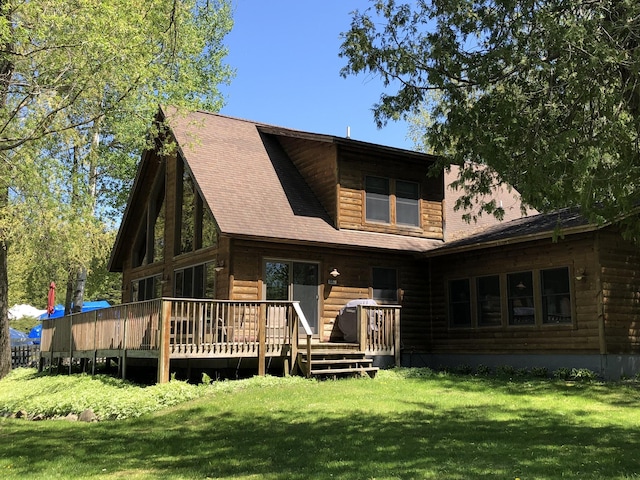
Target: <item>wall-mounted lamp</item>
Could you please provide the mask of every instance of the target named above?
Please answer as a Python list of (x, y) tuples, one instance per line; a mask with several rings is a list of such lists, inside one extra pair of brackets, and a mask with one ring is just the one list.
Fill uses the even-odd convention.
[(580, 268), (575, 270), (575, 278), (577, 281), (581, 281), (586, 275), (585, 269), (584, 268)]
[(331, 285), (337, 285), (338, 283), (337, 278), (340, 274), (336, 268), (332, 268), (334, 269), (328, 274), (332, 277), (328, 279), (328, 284)]
[(526, 287), (522, 281), (520, 282), (516, 285), (516, 289), (517, 288), (521, 290), (527, 289), (526, 288)]
[(219, 272), (223, 270), (224, 268), (224, 262), (223, 260), (219, 260), (214, 268), (214, 269), (215, 272)]

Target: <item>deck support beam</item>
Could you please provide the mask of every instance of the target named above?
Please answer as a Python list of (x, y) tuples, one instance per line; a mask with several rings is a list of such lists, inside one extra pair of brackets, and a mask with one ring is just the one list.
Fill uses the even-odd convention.
[(170, 330), (171, 308), (171, 302), (163, 299), (161, 308), (160, 329), (160, 339), (158, 363), (157, 383), (167, 383), (170, 378)]

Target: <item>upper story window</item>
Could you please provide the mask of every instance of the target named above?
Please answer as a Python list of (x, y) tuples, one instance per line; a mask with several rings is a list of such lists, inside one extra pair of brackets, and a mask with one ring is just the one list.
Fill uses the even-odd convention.
[(367, 221), (376, 221), (386, 223), (390, 223), (390, 200), (389, 179), (378, 177), (367, 176), (365, 180), (366, 204), (366, 217)]
[(164, 259), (165, 209), (165, 199), (164, 168), (161, 168), (156, 176), (145, 212), (141, 219), (139, 231), (133, 246), (132, 255), (132, 266), (137, 267), (153, 263), (160, 262)]
[(396, 188), (396, 220), (398, 224), (414, 226), (419, 226), (419, 183), (396, 180), (395, 184)]
[(176, 255), (188, 253), (199, 249), (217, 245), (217, 228), (213, 216), (206, 207), (202, 198), (197, 191), (192, 177), (180, 161), (181, 169), (178, 178), (182, 178), (182, 182), (178, 182), (177, 189), (177, 224)]
[(420, 223), (419, 206), (419, 184), (414, 182), (371, 176), (365, 176), (365, 215), (366, 221), (419, 227)]

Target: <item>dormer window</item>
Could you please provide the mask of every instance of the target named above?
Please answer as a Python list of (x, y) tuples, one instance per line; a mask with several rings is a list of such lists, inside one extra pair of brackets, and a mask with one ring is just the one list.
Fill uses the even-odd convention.
[(372, 222), (415, 227), (420, 227), (419, 200), (419, 185), (415, 182), (372, 176), (365, 176), (365, 217), (367, 222)]
[(395, 182), (396, 192), (396, 220), (398, 224), (413, 226), (419, 226), (419, 187), (418, 183), (398, 180)]
[(380, 177), (367, 176), (365, 180), (366, 202), (366, 220), (375, 222), (390, 223), (390, 204), (389, 179)]

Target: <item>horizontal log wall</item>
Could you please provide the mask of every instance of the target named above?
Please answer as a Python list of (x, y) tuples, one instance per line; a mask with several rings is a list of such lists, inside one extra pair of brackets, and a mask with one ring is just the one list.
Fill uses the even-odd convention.
[[(414, 336), (417, 343), (405, 346), (405, 351), (422, 351), (437, 353), (600, 353), (600, 332), (598, 302), (597, 262), (593, 234), (571, 236), (554, 242), (550, 239), (502, 246), (429, 259), (424, 271), (431, 279), (427, 294), (430, 299), (426, 325), (409, 325), (403, 321), (402, 328), (426, 332), (423, 337)], [(446, 289), (450, 279), (465, 278), (474, 278), (478, 276), (551, 268), (569, 266), (572, 295), (572, 308), (574, 319), (572, 324), (538, 324), (531, 326), (509, 326), (505, 317), (500, 327), (485, 327), (455, 328), (449, 326)], [(583, 267), (587, 273), (581, 281), (575, 280), (573, 271)], [(504, 318), (506, 313), (506, 299), (502, 298)]]
[(602, 293), (605, 339), (607, 352), (611, 354), (621, 354), (640, 353), (640, 251), (637, 245), (623, 239), (616, 229), (611, 227), (600, 232), (599, 241), (602, 287)]
[[(392, 159), (384, 157), (377, 158), (360, 153), (350, 152), (340, 152), (338, 198), (339, 202), (338, 219), (339, 228), (343, 228), (439, 239), (443, 238), (443, 177), (431, 178), (426, 175), (430, 166), (426, 161), (422, 163), (410, 163), (404, 162), (400, 159)], [(421, 227), (411, 227), (391, 224), (367, 223), (365, 217), (365, 210), (364, 179), (366, 175), (378, 176), (393, 179), (419, 182), (421, 196), (420, 205)]]
[(337, 173), (337, 150), (334, 144), (324, 143), (289, 137), (279, 137), (279, 141), (285, 151), (303, 177), (314, 194), (332, 218), (336, 219), (337, 205), (336, 197)]
[[(358, 250), (350, 251), (326, 248), (312, 248), (301, 246), (280, 246), (275, 244), (235, 241), (232, 250), (233, 262), (231, 296), (232, 300), (256, 300), (263, 299), (262, 271), (264, 258), (311, 262), (317, 262), (319, 266), (319, 318), (321, 326), (321, 340), (325, 341), (342, 339), (342, 335), (335, 323), (340, 310), (348, 301), (363, 298), (372, 298), (371, 284), (372, 266), (394, 268), (398, 270), (398, 285), (401, 295), (401, 314), (402, 321), (401, 334), (404, 341), (404, 322), (408, 321), (412, 327), (406, 332), (410, 335), (423, 334), (424, 330), (415, 326), (425, 324), (424, 317), (427, 308), (426, 283), (423, 270), (413, 256), (399, 253), (395, 255), (390, 254), (370, 253)], [(329, 285), (329, 273), (335, 267), (340, 273), (336, 285)]]

